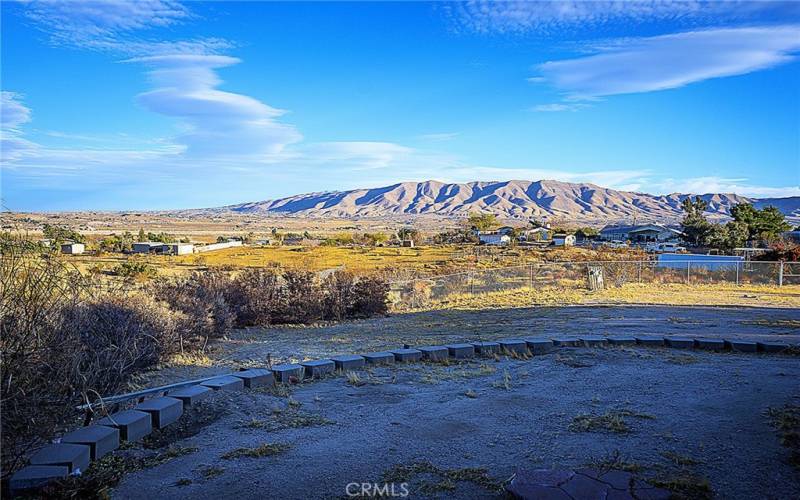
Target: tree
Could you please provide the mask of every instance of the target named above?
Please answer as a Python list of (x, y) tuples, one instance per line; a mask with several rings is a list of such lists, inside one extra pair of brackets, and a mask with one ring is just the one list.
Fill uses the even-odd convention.
[(707, 246), (728, 252), (736, 248), (743, 247), (748, 238), (748, 228), (746, 223), (738, 221), (731, 221), (726, 224), (712, 224), (705, 236), (703, 243)]
[(83, 235), (76, 231), (64, 226), (44, 224), (43, 229), (43, 235), (45, 239), (53, 240), (54, 246), (67, 241), (78, 243), (85, 243), (85, 239)]
[(419, 230), (412, 228), (405, 227), (397, 230), (397, 235), (400, 240), (405, 240), (418, 241), (420, 238), (420, 234)]
[(792, 227), (786, 222), (783, 214), (780, 210), (773, 206), (768, 206), (760, 210), (756, 209), (749, 203), (742, 203), (733, 206), (731, 209), (731, 214), (736, 222), (746, 224), (748, 231), (748, 239), (754, 239), (771, 240), (776, 238), (781, 233), (788, 230)]
[(138, 233), (138, 242), (145, 242), (146, 240), (146, 234), (143, 228), (140, 228), (139, 232)]
[(599, 232), (597, 229), (590, 227), (583, 227), (578, 229), (575, 233), (576, 238), (590, 239), (594, 239), (599, 236)]
[(469, 216), (468, 223), (472, 228), (481, 231), (485, 231), (490, 229), (497, 224), (496, 217), (494, 214), (489, 214), (471, 213)]
[(705, 217), (704, 212), (708, 205), (700, 196), (696, 196), (694, 200), (689, 197), (685, 198), (682, 203), (682, 208), (686, 214), (681, 224), (684, 233), (689, 241), (696, 245), (704, 243), (708, 234), (712, 227)]

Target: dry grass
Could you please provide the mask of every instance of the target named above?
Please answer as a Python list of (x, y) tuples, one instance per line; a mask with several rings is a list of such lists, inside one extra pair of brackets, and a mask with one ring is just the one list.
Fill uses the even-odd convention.
[(284, 443), (265, 443), (253, 448), (239, 448), (226, 453), (220, 457), (227, 460), (239, 458), (259, 458), (277, 455), (285, 452), (291, 448), (291, 445)]
[(676, 452), (669, 451), (660, 452), (662, 456), (676, 465), (683, 467), (688, 466), (696, 465), (702, 463), (702, 461), (696, 460), (690, 457), (680, 454)]
[(632, 417), (642, 419), (654, 419), (654, 416), (625, 409), (621, 410), (611, 410), (602, 415), (586, 414), (576, 415), (568, 428), (574, 432), (598, 432), (629, 433), (631, 430), (625, 418)]
[[(442, 469), (428, 462), (416, 462), (409, 464), (399, 464), (386, 471), (381, 478), (381, 483), (407, 483), (416, 477), (422, 475), (439, 479), (434, 483), (427, 481), (422, 483), (428, 494), (437, 491), (454, 489), (457, 482), (468, 482), (482, 487), (490, 491), (499, 492), (502, 488), (502, 483), (489, 475), (486, 469), (480, 468)], [(431, 487), (438, 484), (438, 487)]]
[(612, 470), (619, 470), (634, 473), (640, 472), (646, 468), (645, 466), (628, 460), (623, 458), (619, 450), (615, 450), (612, 454), (607, 457), (586, 464), (586, 466), (603, 471)]
[(709, 500), (713, 498), (714, 494), (707, 480), (688, 473), (682, 473), (678, 475), (655, 478), (647, 481), (657, 487), (670, 490), (671, 494), (671, 498), (678, 500)]
[(788, 404), (781, 408), (768, 408), (767, 415), (780, 435), (782, 444), (790, 451), (789, 461), (795, 468), (800, 469), (800, 406)]

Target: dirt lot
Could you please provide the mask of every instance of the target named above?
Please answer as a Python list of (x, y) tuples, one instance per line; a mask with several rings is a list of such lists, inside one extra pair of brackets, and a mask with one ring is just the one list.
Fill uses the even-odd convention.
[(392, 315), (388, 317), (323, 326), (258, 328), (237, 331), (227, 339), (215, 343), (206, 357), (191, 357), (176, 359), (172, 365), (146, 375), (136, 382), (140, 386), (154, 386), (185, 379), (211, 375), (250, 366), (264, 366), (269, 358), (273, 363), (292, 362), (341, 354), (376, 351), (411, 345), (429, 345), (470, 340), (487, 340), (512, 337), (575, 335), (677, 335), (695, 337), (732, 337), (757, 340), (779, 339), (800, 345), (800, 309), (645, 306), (575, 306), (469, 310), (442, 310)]
[[(732, 354), (634, 348), (567, 349), (526, 360), (501, 359), (448, 365), (417, 364), (358, 373), (359, 381), (339, 377), (293, 387), (289, 396), (256, 391), (215, 395), (211, 404), (224, 409), (224, 414), (192, 436), (173, 444), (187, 452), (163, 463), (125, 476), (112, 495), (117, 498), (344, 498), (347, 483), (407, 482), (411, 498), (499, 498), (502, 485), (517, 469), (614, 465), (683, 488), (690, 498), (705, 498), (713, 491), (719, 498), (797, 498), (800, 493), (800, 474), (787, 463), (788, 455), (766, 414), (767, 408), (800, 403), (798, 358), (779, 355)], [(759, 319), (759, 313), (698, 310), (693, 324), (668, 319), (677, 313), (650, 309), (560, 311), (536, 317), (536, 323), (547, 325), (537, 332), (576, 333), (576, 327), (604, 319), (603, 328), (628, 333), (726, 333), (732, 325), (754, 336), (771, 337), (785, 332), (778, 327), (741, 325), (740, 319)], [(419, 338), (439, 342), (456, 336), (449, 321), (425, 332), (396, 331), (402, 339)], [(531, 330), (531, 319), (511, 318), (483, 338)], [(485, 312), (457, 334), (469, 338), (497, 318)], [(295, 357), (333, 346), (330, 331), (320, 345), (300, 341)], [(231, 350), (244, 357), (259, 344), (244, 343)], [(278, 343), (260, 347), (276, 351)], [(285, 339), (289, 332), (272, 332)]]

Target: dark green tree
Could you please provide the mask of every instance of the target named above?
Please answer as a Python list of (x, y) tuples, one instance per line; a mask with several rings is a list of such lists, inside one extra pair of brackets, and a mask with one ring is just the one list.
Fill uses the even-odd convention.
[(708, 206), (707, 202), (697, 195), (693, 200), (689, 197), (685, 198), (682, 203), (682, 207), (686, 215), (681, 223), (682, 229), (688, 241), (696, 245), (700, 245), (704, 243), (712, 226), (704, 216), (704, 212)]

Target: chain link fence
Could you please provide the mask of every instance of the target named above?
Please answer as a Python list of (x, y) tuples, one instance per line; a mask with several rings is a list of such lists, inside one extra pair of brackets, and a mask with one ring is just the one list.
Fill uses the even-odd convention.
[(542, 262), (495, 269), (486, 269), (419, 279), (402, 280), (390, 282), (390, 297), (393, 309), (399, 311), (419, 309), (452, 299), (512, 290), (548, 288), (565, 291), (599, 291), (608, 287), (621, 287), (628, 284), (667, 284), (700, 285), (722, 284), (735, 285), (768, 285), (777, 286), (800, 284), (800, 262), (774, 262), (717, 260), (711, 259), (696, 260), (688, 258), (684, 260), (655, 261)]

